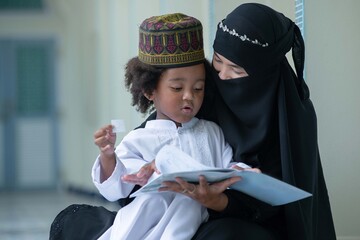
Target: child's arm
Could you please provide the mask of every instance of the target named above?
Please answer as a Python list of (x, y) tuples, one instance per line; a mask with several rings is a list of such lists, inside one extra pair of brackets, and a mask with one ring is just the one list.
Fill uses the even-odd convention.
[[(110, 201), (115, 201), (121, 198), (127, 197), (130, 193), (135, 185), (135, 184), (122, 178), (130, 173), (137, 172), (145, 165), (149, 162), (144, 160), (142, 155), (137, 151), (136, 142), (130, 135), (132, 134), (130, 133), (126, 135), (119, 145), (112, 154), (113, 154), (114, 158), (111, 157), (107, 159), (108, 155), (102, 151), (96, 160), (93, 166), (92, 171), (92, 176), (93, 182), (98, 190), (104, 197)], [(108, 175), (105, 179), (104, 177), (106, 173)], [(105, 156), (105, 158), (101, 157)]]
[(102, 182), (109, 178), (113, 172), (115, 168), (116, 162), (114, 150), (114, 145), (116, 141), (116, 134), (112, 132), (113, 125), (107, 125), (97, 130), (94, 134), (94, 140), (95, 144), (99, 147), (100, 151), (100, 181)]

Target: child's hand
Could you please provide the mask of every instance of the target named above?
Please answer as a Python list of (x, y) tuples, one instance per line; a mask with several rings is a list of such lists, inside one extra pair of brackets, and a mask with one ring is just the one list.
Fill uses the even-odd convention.
[(155, 164), (155, 160), (152, 161), (146, 164), (137, 172), (133, 174), (128, 174), (123, 176), (122, 179), (123, 181), (131, 183), (138, 185), (143, 186), (147, 183), (149, 179), (152, 175), (155, 172), (159, 174), (160, 173), (157, 169)]
[(112, 132), (113, 125), (107, 125), (97, 130), (94, 134), (94, 140), (95, 144), (99, 147), (100, 150), (102, 155), (108, 157), (112, 157), (114, 153), (114, 147), (116, 140), (116, 134)]

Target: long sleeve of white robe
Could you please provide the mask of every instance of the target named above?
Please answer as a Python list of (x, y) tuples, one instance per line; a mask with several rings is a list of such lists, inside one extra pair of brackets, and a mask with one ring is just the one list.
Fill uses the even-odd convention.
[(232, 159), (232, 149), (225, 141), (222, 131), (215, 123), (209, 121), (193, 118), (192, 120), (178, 128), (172, 121), (166, 120), (155, 120), (147, 122), (146, 127), (134, 130), (124, 137), (124, 138), (115, 150), (116, 158), (116, 166), (113, 173), (108, 179), (101, 183), (100, 180), (100, 162), (98, 157), (95, 162), (92, 171), (92, 178), (95, 185), (101, 194), (107, 199), (111, 201), (115, 201), (121, 198), (127, 197), (135, 185), (127, 183), (120, 180), (122, 175), (136, 172), (145, 164), (154, 160), (157, 153), (164, 145), (173, 145), (185, 152), (201, 163), (208, 166), (221, 168), (228, 167)]

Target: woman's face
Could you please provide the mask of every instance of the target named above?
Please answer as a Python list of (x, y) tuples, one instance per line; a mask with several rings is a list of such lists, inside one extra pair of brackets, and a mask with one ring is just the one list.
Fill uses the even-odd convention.
[(218, 73), (220, 79), (223, 80), (227, 80), (237, 78), (245, 77), (249, 76), (245, 69), (238, 65), (230, 61), (218, 53), (214, 52), (212, 63), (214, 68)]
[(174, 121), (179, 127), (181, 123), (189, 122), (198, 112), (203, 102), (205, 82), (205, 69), (204, 64), (198, 64), (198, 65), (176, 68), (171, 68), (164, 71), (161, 76), (156, 89), (153, 92), (148, 98), (154, 102), (155, 108), (157, 111), (157, 119), (166, 119)]

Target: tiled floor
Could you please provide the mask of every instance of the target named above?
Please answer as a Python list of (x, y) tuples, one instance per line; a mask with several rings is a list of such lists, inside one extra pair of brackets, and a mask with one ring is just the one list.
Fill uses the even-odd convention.
[(12, 192), (8, 193), (0, 192), (0, 240), (44, 240), (49, 239), (49, 232), (51, 223), (59, 212), (68, 206), (75, 203), (95, 205), (97, 206), (101, 205), (111, 210), (116, 210), (117, 206), (115, 203), (108, 203), (95, 196), (88, 196), (75, 193), (55, 192), (24, 192), (20, 193), (16, 192)]

